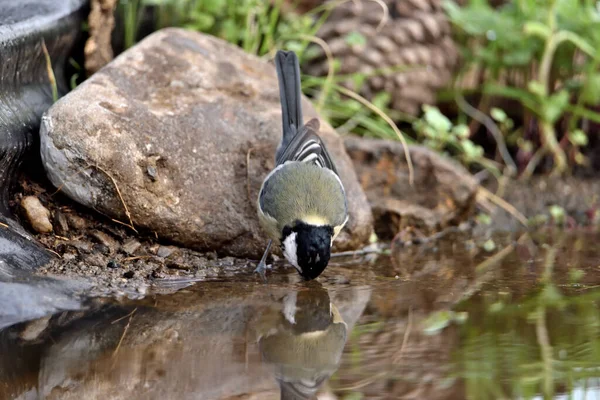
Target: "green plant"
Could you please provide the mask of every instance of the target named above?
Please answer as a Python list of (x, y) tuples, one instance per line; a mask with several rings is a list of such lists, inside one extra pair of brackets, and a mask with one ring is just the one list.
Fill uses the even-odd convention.
[[(600, 56), (600, 13), (594, 0), (517, 0), (509, 2), (498, 9), (493, 9), (485, 0), (472, 0), (463, 8), (450, 1), (445, 2), (445, 8), (458, 33), (466, 63), (465, 69), (476, 70), (484, 82), (480, 91), (485, 96), (499, 96), (518, 101), (523, 108), (524, 122), (532, 119), (537, 121), (540, 145), (536, 154), (525, 168), (524, 175), (530, 175), (545, 154), (549, 152), (553, 156), (555, 173), (563, 173), (569, 168), (565, 147), (571, 146), (574, 162), (584, 162), (579, 148), (587, 143), (582, 137), (583, 130), (576, 133), (577, 140), (570, 140), (583, 118), (600, 123), (600, 114), (586, 107), (600, 103), (600, 74), (598, 67)], [(565, 132), (560, 138), (556, 130), (559, 121), (567, 121)]]
[(454, 124), (436, 107), (425, 105), (423, 107), (423, 118), (414, 121), (413, 128), (426, 146), (438, 151), (449, 151), (466, 164), (478, 164), (483, 166), (498, 174), (500, 173), (496, 165), (490, 160), (484, 157), (484, 149), (469, 139), (470, 135), (469, 126), (462, 124)]

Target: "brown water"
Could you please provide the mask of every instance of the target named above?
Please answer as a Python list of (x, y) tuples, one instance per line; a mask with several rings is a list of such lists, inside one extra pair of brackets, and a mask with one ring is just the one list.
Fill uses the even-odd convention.
[(64, 313), (27, 324), (10, 327), (0, 333), (0, 399), (291, 399), (310, 398), (329, 399), (600, 399), (600, 234), (584, 232), (570, 234), (542, 234), (496, 240), (496, 250), (487, 253), (463, 238), (450, 238), (442, 242), (392, 252), (392, 256), (376, 255), (335, 259), (318, 282), (301, 283), (293, 269), (275, 268), (266, 285), (250, 274), (239, 272), (211, 282), (159, 282), (156, 292), (182, 289), (172, 294), (157, 294), (140, 301), (94, 300), (85, 311)]

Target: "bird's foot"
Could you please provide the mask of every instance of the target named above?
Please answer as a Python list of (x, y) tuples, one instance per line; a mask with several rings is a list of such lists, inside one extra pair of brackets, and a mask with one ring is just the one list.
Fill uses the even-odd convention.
[(266, 282), (266, 270), (271, 268), (263, 261), (261, 261), (253, 272), (259, 274), (263, 280), (264, 281)]

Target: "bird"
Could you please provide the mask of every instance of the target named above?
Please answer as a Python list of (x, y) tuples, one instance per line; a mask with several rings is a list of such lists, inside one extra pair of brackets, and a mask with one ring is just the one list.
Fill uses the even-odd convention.
[(266, 259), (273, 242), (279, 244), (286, 260), (295, 267), (302, 278), (309, 280), (317, 278), (326, 268), (330, 259), (332, 244), (348, 220), (348, 206), (345, 188), (338, 174), (335, 164), (319, 134), (320, 124), (318, 119), (314, 118), (303, 124), (300, 68), (297, 55), (292, 51), (279, 50), (274, 57), (278, 79), (282, 115), (283, 135), (275, 154), (275, 167), (264, 179), (258, 196), (257, 207), (260, 224), (269, 237), (266, 249), (255, 271), (265, 278)]
[(281, 309), (265, 310), (254, 324), (262, 362), (272, 366), (275, 377), (279, 385), (282, 400), (297, 400), (314, 399), (317, 391), (339, 367), (341, 359), (348, 335), (348, 327), (336, 305), (332, 302), (329, 292), (316, 281), (306, 283), (318, 285), (300, 286), (286, 294), (280, 303)]

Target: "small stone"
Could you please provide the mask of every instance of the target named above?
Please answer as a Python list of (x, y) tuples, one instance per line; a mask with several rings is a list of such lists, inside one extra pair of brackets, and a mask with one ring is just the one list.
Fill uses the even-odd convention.
[(68, 214), (67, 217), (68, 224), (72, 229), (79, 230), (84, 230), (87, 226), (87, 221), (83, 218), (75, 214)]
[(107, 267), (111, 269), (117, 269), (119, 268), (119, 264), (116, 261), (112, 260), (107, 263)]
[(171, 246), (160, 246), (157, 251), (156, 254), (158, 256), (162, 258), (167, 258), (177, 250), (175, 247)]
[(54, 225), (57, 233), (62, 235), (66, 234), (69, 230), (68, 222), (65, 214), (59, 210), (56, 210), (54, 214)]
[(138, 240), (134, 239), (130, 239), (124, 243), (121, 247), (122, 251), (129, 255), (131, 255), (135, 253), (141, 246), (141, 244)]
[(21, 339), (27, 341), (31, 341), (36, 339), (42, 334), (44, 330), (48, 327), (51, 316), (47, 316), (27, 323), (23, 331), (19, 335)]
[(154, 182), (157, 180), (157, 172), (155, 167), (153, 166), (148, 166), (146, 171), (151, 180)]
[(91, 234), (92, 238), (93, 238), (99, 243), (107, 247), (111, 252), (115, 250), (117, 248), (118, 244), (114, 238), (113, 238), (109, 235), (101, 231), (93, 231)]
[(124, 278), (129, 279), (133, 278), (135, 274), (134, 271), (128, 271), (123, 274), (123, 276)]
[(34, 196), (27, 196), (22, 199), (21, 204), (26, 216), (34, 230), (39, 233), (49, 233), (53, 231), (53, 227), (49, 219), (50, 215), (50, 211), (45, 207), (42, 204), (38, 198)]
[(93, 251), (100, 253), (104, 255), (108, 255), (111, 253), (110, 248), (103, 244), (99, 243), (95, 243), (92, 247)]
[(167, 268), (171, 269), (180, 270), (188, 270), (192, 267), (186, 263), (182, 260), (181, 259), (177, 259), (166, 264)]

